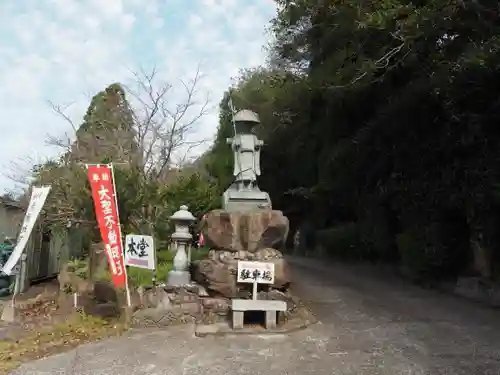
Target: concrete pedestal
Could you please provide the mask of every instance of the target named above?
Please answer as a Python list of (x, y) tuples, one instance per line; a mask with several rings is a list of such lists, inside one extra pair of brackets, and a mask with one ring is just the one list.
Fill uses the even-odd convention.
[(173, 270), (168, 273), (168, 278), (167, 285), (170, 286), (184, 286), (190, 284), (190, 273), (187, 271), (177, 271)]
[(273, 300), (252, 300), (234, 299), (231, 301), (232, 305), (233, 329), (244, 329), (244, 313), (248, 311), (265, 311), (265, 322), (266, 329), (275, 329), (277, 324), (277, 312), (283, 312), (287, 310), (287, 305), (285, 301)]

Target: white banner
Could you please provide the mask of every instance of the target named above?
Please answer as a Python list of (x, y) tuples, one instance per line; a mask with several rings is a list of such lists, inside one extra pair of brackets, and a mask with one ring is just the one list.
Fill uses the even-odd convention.
[(26, 211), (23, 223), (17, 241), (16, 245), (10, 257), (3, 267), (2, 271), (7, 275), (11, 275), (23, 252), (41, 210), (44, 204), (50, 190), (51, 186), (43, 186), (41, 187), (33, 187), (29, 205)]

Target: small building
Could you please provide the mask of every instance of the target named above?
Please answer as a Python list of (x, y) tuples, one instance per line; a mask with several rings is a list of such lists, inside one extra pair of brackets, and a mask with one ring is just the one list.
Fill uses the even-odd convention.
[[(21, 286), (21, 290), (27, 289), (32, 283), (57, 276), (62, 265), (70, 259), (75, 257), (82, 253), (83, 245), (83, 238), (78, 228), (69, 228), (65, 231), (61, 233), (52, 233), (49, 228), (44, 227), (42, 222), (38, 220), (35, 225), (25, 248), (27, 256), (27, 268), (26, 277)], [(22, 225), (25, 214), (25, 210), (19, 203), (0, 198), (0, 236), (4, 237), (17, 238), (19, 232)]]

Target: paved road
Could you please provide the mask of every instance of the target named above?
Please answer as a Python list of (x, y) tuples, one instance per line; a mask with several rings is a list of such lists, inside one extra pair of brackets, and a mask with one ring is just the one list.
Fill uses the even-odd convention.
[[(323, 325), (323, 332), (328, 332), (328, 351), (345, 352), (345, 360), (358, 369), (352, 373), (367, 374), (451, 374), (455, 375), (468, 374), (500, 374), (500, 311), (480, 306), (472, 302), (435, 291), (424, 290), (394, 277), (381, 277), (374, 272), (367, 272), (365, 267), (322, 263), (303, 260), (299, 263), (295, 259), (294, 263), (303, 265), (294, 267), (294, 276), (306, 282), (297, 283), (299, 292), (310, 304)], [(362, 361), (356, 363), (356, 357)]]
[(206, 374), (299, 375), (310, 373), (317, 375), (361, 375), (426, 374), (481, 375), (500, 374), (500, 311), (484, 309), (469, 302), (411, 286), (396, 278), (387, 278), (383, 281), (360, 268), (295, 259), (291, 260), (297, 283), (296, 291), (310, 303), (322, 323), (291, 335), (265, 336), (243, 336), (194, 338), (192, 328), (178, 327), (165, 332), (142, 333), (83, 346), (73, 351), (26, 365), (14, 373), (18, 375), (66, 374), (79, 375), (167, 374), (176, 375)]

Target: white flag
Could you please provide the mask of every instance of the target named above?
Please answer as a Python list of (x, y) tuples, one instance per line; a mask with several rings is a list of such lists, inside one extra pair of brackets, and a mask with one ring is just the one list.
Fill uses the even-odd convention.
[(10, 257), (3, 267), (2, 271), (7, 275), (11, 275), (14, 268), (18, 262), (22, 254), (33, 229), (33, 228), (50, 190), (51, 186), (45, 186), (41, 187), (33, 187), (30, 200), (17, 241), (16, 245)]

